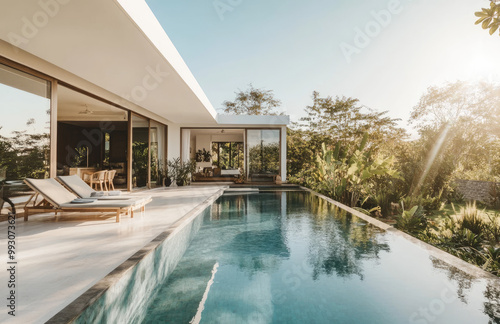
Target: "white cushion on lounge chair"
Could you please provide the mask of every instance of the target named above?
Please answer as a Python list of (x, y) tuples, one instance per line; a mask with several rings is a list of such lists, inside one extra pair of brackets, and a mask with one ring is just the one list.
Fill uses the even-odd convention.
[(130, 197), (116, 197), (121, 195), (121, 191), (112, 191), (106, 192), (100, 191), (96, 191), (92, 188), (77, 175), (72, 175), (70, 176), (58, 176), (57, 179), (72, 191), (82, 198), (97, 198), (100, 200), (115, 199), (113, 200), (122, 199), (130, 199)]
[(73, 200), (79, 198), (81, 198), (72, 193), (65, 188), (58, 182), (54, 179), (28, 179), (28, 178), (24, 180), (28, 185), (38, 192), (48, 201), (55, 206), (59, 206), (63, 204), (68, 203)]

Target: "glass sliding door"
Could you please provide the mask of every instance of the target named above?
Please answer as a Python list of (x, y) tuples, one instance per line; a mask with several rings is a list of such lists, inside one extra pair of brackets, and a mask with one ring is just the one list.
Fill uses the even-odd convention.
[(117, 189), (127, 188), (127, 177), (128, 163), (127, 159), (128, 137), (128, 112), (124, 110), (65, 86), (58, 85), (57, 132), (57, 175), (77, 175), (88, 181), (91, 173), (102, 170), (115, 170), (113, 182), (113, 187)]
[(280, 171), (280, 130), (260, 129), (247, 129), (247, 154), (248, 176), (252, 178), (252, 181), (272, 181), (274, 176), (278, 175)]
[(149, 150), (149, 120), (136, 115), (132, 115), (132, 187), (137, 188), (146, 187), (148, 182), (148, 172)]
[(150, 165), (150, 186), (154, 187), (163, 186), (163, 171), (166, 163), (165, 159), (166, 153), (166, 127), (163, 125), (153, 121), (151, 121), (150, 134), (150, 158), (151, 156)]
[(45, 178), (49, 177), (50, 145), (50, 82), (34, 76), (0, 64), (0, 184), (6, 180), (21, 180), (25, 178)]

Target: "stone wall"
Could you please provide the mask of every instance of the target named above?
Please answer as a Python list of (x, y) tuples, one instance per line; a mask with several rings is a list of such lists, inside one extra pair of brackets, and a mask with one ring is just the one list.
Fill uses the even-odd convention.
[(457, 185), (457, 191), (463, 195), (466, 200), (473, 200), (482, 202), (486, 203), (491, 202), (493, 198), (492, 194), (494, 191), (496, 185), (496, 191), (499, 192), (500, 190), (500, 183), (496, 182), (492, 182), (471, 180), (455, 180), (455, 184)]

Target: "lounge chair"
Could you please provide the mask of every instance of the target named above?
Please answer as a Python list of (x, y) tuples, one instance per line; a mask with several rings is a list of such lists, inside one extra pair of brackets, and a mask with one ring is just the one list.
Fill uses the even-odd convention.
[(27, 221), (30, 212), (55, 212), (57, 216), (58, 212), (116, 212), (116, 222), (120, 222), (120, 214), (130, 214), (132, 218), (134, 210), (140, 208), (143, 213), (145, 210), (145, 205), (151, 201), (151, 197), (136, 197), (125, 200), (109, 200), (101, 201), (92, 198), (88, 199), (84, 199), (80, 198), (65, 188), (58, 182), (54, 179), (32, 179), (26, 178), (25, 183), (37, 193), (43, 196), (43, 200), (37, 204), (31, 207), (26, 205), (24, 209), (25, 213), (24, 220)]
[(121, 191), (96, 191), (77, 175), (72, 175), (70, 176), (58, 176), (56, 181), (58, 181), (67, 188), (81, 198), (96, 198), (99, 200), (125, 200), (133, 198), (133, 196), (121, 196)]

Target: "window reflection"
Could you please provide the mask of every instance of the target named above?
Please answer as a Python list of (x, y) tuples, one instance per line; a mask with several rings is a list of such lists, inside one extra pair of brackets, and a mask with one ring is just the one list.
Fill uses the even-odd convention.
[(268, 176), (278, 175), (280, 168), (280, 130), (247, 130), (247, 140), (249, 175), (254, 182), (259, 178), (265, 178)]
[(151, 161), (151, 171), (150, 175), (152, 187), (162, 186), (163, 185), (165, 162), (165, 145), (166, 131), (165, 126), (158, 123), (152, 121), (150, 131), (150, 139)]
[(149, 122), (147, 119), (134, 115), (132, 117), (132, 183), (134, 188), (139, 187), (144, 187), (147, 185), (148, 177), (149, 143)]
[(34, 178), (45, 178), (49, 176), (50, 140), (50, 83), (44, 80), (6, 66), (0, 65), (0, 155), (0, 181), (20, 180), (27, 177)]

